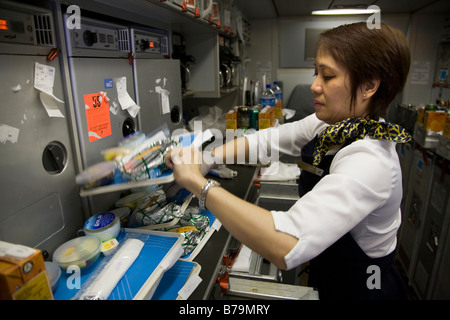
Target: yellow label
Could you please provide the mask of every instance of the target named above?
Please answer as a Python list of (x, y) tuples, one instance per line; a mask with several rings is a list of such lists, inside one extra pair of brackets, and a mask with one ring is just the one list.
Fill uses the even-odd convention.
[(226, 129), (232, 129), (236, 130), (237, 128), (237, 121), (234, 119), (227, 119), (226, 122)]
[(29, 281), (16, 292), (13, 297), (14, 300), (53, 300), (53, 295), (47, 279), (46, 273), (47, 272), (43, 271)]
[(176, 233), (181, 233), (189, 231), (198, 231), (198, 229), (196, 227), (192, 226), (186, 226), (178, 228), (170, 231)]
[(270, 119), (259, 119), (259, 129), (263, 129), (271, 127), (270, 126)]
[(160, 149), (160, 146), (155, 146), (151, 148), (139, 154), (139, 155), (134, 158), (137, 160), (139, 160), (143, 158), (150, 153), (158, 149)]
[(275, 110), (275, 118), (282, 118), (283, 116), (282, 112), (282, 108), (280, 107), (276, 107)]
[(102, 249), (107, 250), (108, 250), (118, 245), (118, 243), (116, 239), (109, 239), (111, 240), (107, 240), (103, 242), (102, 243)]
[(450, 138), (450, 114), (448, 114), (447, 117), (443, 132), (443, 136), (447, 138)]

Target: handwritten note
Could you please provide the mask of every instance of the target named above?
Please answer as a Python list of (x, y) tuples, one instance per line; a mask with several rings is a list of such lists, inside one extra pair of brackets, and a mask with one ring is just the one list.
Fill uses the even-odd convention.
[(34, 87), (40, 91), (40, 98), (41, 102), (46, 110), (49, 117), (64, 117), (57, 105), (56, 101), (63, 103), (63, 101), (54, 96), (53, 91), (54, 82), (55, 76), (55, 68), (51, 66), (46, 65), (35, 62), (35, 68)]
[(130, 96), (127, 91), (126, 78), (127, 77), (120, 77), (122, 78), (118, 78), (114, 79), (116, 86), (118, 97), (119, 102), (121, 106), (122, 110), (127, 110), (130, 115), (134, 118), (135, 118), (138, 113), (140, 109), (140, 108)]

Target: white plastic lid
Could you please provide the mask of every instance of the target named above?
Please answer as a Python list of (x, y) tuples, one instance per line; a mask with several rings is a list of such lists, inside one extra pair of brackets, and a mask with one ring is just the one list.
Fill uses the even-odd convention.
[(84, 236), (82, 237), (75, 238), (66, 242), (56, 249), (53, 255), (53, 261), (61, 266), (77, 265), (82, 264), (87, 261), (91, 259), (100, 252), (101, 242), (97, 237), (91, 236)]
[(24, 246), (19, 244), (15, 244), (2, 241), (0, 241), (0, 256), (4, 256), (17, 260), (22, 260), (30, 256), (36, 252), (36, 250), (30, 247)]
[(112, 226), (116, 223), (118, 219), (114, 213), (112, 212), (103, 212), (105, 213), (100, 213), (93, 216), (86, 220), (84, 226), (84, 230), (89, 231), (99, 231), (103, 230)]

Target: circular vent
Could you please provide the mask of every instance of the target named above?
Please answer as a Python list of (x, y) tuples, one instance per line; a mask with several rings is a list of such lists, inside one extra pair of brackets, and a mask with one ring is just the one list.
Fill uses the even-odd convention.
[(67, 164), (67, 151), (65, 147), (62, 143), (57, 141), (53, 141), (48, 144), (44, 149), (42, 157), (43, 166), (46, 171), (51, 174), (57, 174), (63, 171)]

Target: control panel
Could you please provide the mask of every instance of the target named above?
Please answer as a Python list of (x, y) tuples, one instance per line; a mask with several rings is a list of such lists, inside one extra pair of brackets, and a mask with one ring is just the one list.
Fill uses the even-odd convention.
[(167, 35), (156, 33), (142, 31), (134, 30), (133, 34), (134, 48), (134, 53), (146, 53), (160, 55), (169, 55), (168, 43), (168, 39)]
[(54, 40), (55, 42), (52, 17), (50, 13), (42, 12), (21, 12), (0, 8), (0, 42), (34, 45), (54, 46)]
[(68, 42), (69, 55), (92, 56), (122, 56), (126, 57), (130, 51), (130, 46), (129, 29), (124, 26), (103, 21), (87, 18), (86, 18), (81, 21), (80, 27), (71, 29), (66, 27), (66, 33)]
[(119, 50), (119, 42), (117, 30), (98, 26), (83, 24), (80, 29), (75, 29), (73, 32), (73, 43), (76, 48), (96, 49), (107, 50)]

